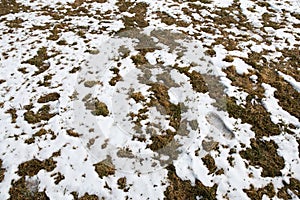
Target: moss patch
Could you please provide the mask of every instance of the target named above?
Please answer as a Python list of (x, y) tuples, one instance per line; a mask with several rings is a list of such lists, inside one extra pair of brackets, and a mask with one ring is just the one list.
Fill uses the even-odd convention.
[(247, 148), (246, 150), (240, 152), (241, 157), (248, 160), (250, 165), (254, 166), (258, 166), (262, 167), (262, 174), (260, 174), (264, 177), (271, 177), (280, 176), (282, 175), (281, 171), (284, 167), (284, 159), (280, 156), (277, 153), (278, 146), (277, 145), (274, 141), (265, 141), (261, 140), (251, 139), (251, 148)]
[(208, 187), (204, 185), (198, 180), (196, 180), (195, 185), (196, 186), (192, 186), (190, 181), (184, 181), (179, 178), (176, 173), (175, 168), (173, 165), (167, 167), (168, 171), (168, 173), (169, 185), (164, 193), (165, 195), (165, 200), (171, 200), (175, 199), (180, 200), (195, 199), (198, 197), (205, 199), (213, 200), (216, 199), (216, 195), (217, 187), (216, 183), (213, 187)]

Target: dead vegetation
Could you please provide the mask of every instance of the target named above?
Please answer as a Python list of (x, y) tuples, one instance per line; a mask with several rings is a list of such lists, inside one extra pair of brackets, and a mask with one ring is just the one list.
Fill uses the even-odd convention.
[(42, 136), (46, 136), (46, 139), (48, 135), (51, 136), (50, 139), (53, 140), (56, 138), (56, 134), (50, 129), (47, 130), (43, 128), (41, 128), (41, 129), (32, 135), (32, 137), (25, 140), (25, 143), (30, 144), (34, 143), (36, 139), (37, 138), (41, 138)]
[(56, 92), (52, 92), (54, 93), (51, 93), (44, 95), (39, 98), (37, 102), (40, 103), (46, 103), (51, 101), (55, 101), (59, 99), (60, 98), (60, 94)]
[(28, 109), (24, 114), (24, 118), (28, 123), (33, 124), (38, 123), (44, 120), (44, 121), (48, 121), (49, 120), (57, 114), (53, 113), (50, 113), (50, 105), (43, 105), (35, 114), (32, 110)]
[(126, 11), (135, 15), (133, 17), (125, 16), (122, 19), (125, 26), (125, 29), (133, 28), (134, 27), (138, 27), (142, 28), (147, 27), (149, 23), (148, 22), (146, 19), (146, 15), (148, 4), (144, 2), (132, 3), (128, 1), (124, 0), (119, 0), (117, 4), (118, 5), (121, 12), (125, 12)]
[[(236, 69), (232, 66), (224, 70), (234, 86), (248, 93), (247, 101), (245, 106), (237, 105), (234, 98), (220, 98), (216, 95), (211, 97), (222, 99), (216, 103), (224, 104), (224, 99), (230, 116), (242, 120), (242, 122), (251, 124), (256, 136), (251, 142), (251, 147), (240, 153), (243, 158), (248, 160), (250, 165), (263, 167), (262, 176), (271, 177), (282, 175), (280, 171), (283, 167), (283, 160), (277, 153), (277, 146), (273, 141), (269, 142), (260, 139), (265, 136), (277, 135), (281, 133), (280, 125), (272, 122), (270, 116), (262, 104), (261, 100), (264, 96), (264, 90), (260, 83), (266, 83), (277, 89), (275, 96), (279, 101), (280, 106), (294, 116), (300, 119), (300, 98), (299, 93), (276, 73), (277, 69), (299, 81), (300, 77), (297, 68), (299, 64), (299, 49), (293, 48), (280, 50), (283, 55), (278, 63), (268, 62), (261, 56), (250, 55), (243, 60), (257, 70), (241, 75), (236, 73)], [(216, 52), (212, 47), (221, 43), (227, 51), (241, 50), (239, 45), (241, 41), (249, 39), (241, 36), (231, 39), (234, 34), (226, 32), (225, 28), (237, 27), (242, 30), (253, 31), (253, 27), (241, 12), (238, 1), (234, 1), (233, 5), (226, 8), (216, 9), (213, 13), (219, 17), (208, 17), (215, 22), (210, 28), (200, 27), (205, 33), (216, 34), (218, 28), (222, 33), (205, 53), (211, 56), (215, 56)], [(188, 181), (183, 181), (178, 177), (174, 166), (169, 166), (168, 171), (168, 177), (171, 183), (165, 193), (167, 199), (193, 199), (200, 197), (207, 199), (215, 199), (217, 186), (207, 187), (197, 180), (195, 187)], [(34, 175), (44, 167), (44, 162), (34, 159), (18, 167), (24, 168), (25, 172), (19, 169), (18, 173), (22, 174), (22, 178), (13, 183), (10, 192), (12, 199), (48, 199), (46, 192), (29, 191), (24, 176)], [(137, 3), (125, 0), (116, 2), (120, 12), (128, 12), (134, 14), (134, 17), (122, 16), (126, 29), (134, 27), (147, 27), (148, 23), (146, 14), (148, 5), (144, 3)], [(154, 93), (150, 105), (162, 105), (170, 117), (170, 125), (179, 130), (179, 124), (181, 120), (181, 106), (170, 103), (167, 89), (160, 86), (154, 85), (151, 89)], [(47, 39), (57, 41), (63, 31), (73, 31), (83, 39), (87, 38), (89, 27), (83, 28), (76, 27), (72, 30), (69, 23), (55, 23), (55, 26), (35, 27), (37, 29), (49, 29), (50, 35)], [(186, 69), (181, 69), (181, 73), (189, 77), (191, 85), (196, 92), (204, 93), (209, 92), (214, 95), (206, 80), (200, 73)], [(89, 15), (89, 10), (82, 5), (94, 2), (102, 3), (106, 0), (89, 1), (77, 0), (66, 11), (66, 16), (62, 13), (52, 14), (53, 19), (63, 19), (67, 16), (84, 16)], [(24, 62), (35, 66), (39, 69), (33, 75), (37, 75), (46, 71), (51, 66), (46, 62), (52, 57), (48, 55), (46, 47), (42, 47), (34, 57)], [(29, 109), (24, 113), (24, 119), (29, 123), (34, 124), (52, 118), (55, 114), (50, 113), (50, 105), (45, 105), (35, 113)], [(275, 196), (274, 187), (271, 183), (262, 188), (256, 188), (252, 185), (243, 191), (252, 199), (261, 199), (264, 194), (271, 198)], [(155, 150), (165, 147), (172, 142), (174, 137), (178, 133), (167, 130), (164, 135), (151, 135), (152, 144), (151, 149)], [(298, 179), (290, 178), (289, 183), (284, 182), (284, 187), (280, 188), (277, 194), (280, 198), (291, 199), (290, 191), (299, 196), (300, 187)], [(87, 100), (85, 104), (92, 114), (97, 116), (101, 115), (106, 116), (110, 114), (106, 104), (97, 100)], [(0, 16), (11, 13), (15, 13), (24, 10), (23, 6), (15, 1), (2, 0), (0, 7)], [(256, 2), (260, 6), (265, 7), (268, 11), (262, 17), (264, 26), (280, 29), (285, 24), (274, 22), (274, 15), (270, 14), (270, 4), (266, 2)], [(104, 176), (113, 175), (115, 170), (109, 158), (94, 165), (100, 179)], [(158, 16), (164, 24), (184, 27), (191, 25), (181, 20), (179, 16), (172, 16), (164, 12), (158, 12)], [(209, 170), (209, 174), (215, 173), (217, 168), (213, 159), (208, 153), (202, 160)], [(191, 15), (191, 10), (201, 13), (201, 9), (209, 9), (194, 0), (189, 3), (190, 9), (182, 10), (187, 14)], [(50, 93), (39, 98), (37, 103), (45, 103), (58, 100), (61, 96), (57, 93)], [(137, 66), (148, 64), (143, 53), (130, 57)], [(35, 138), (53, 134), (49, 131), (41, 129), (28, 140), (28, 144), (33, 143)], [(17, 18), (6, 23), (9, 28), (22, 28), (23, 20)], [(213, 141), (207, 142), (203, 141), (202, 146), (207, 151), (218, 149), (218, 143)], [(122, 78), (119, 74), (119, 69), (112, 69), (114, 76), (109, 83), (113, 86)], [(137, 102), (145, 102), (145, 97), (139, 92), (130, 94), (132, 98)], [(38, 82), (38, 86), (50, 86), (51, 75), (46, 75), (43, 80)], [(17, 110), (13, 108), (6, 111), (12, 118), (11, 122), (15, 124), (17, 117)], [(73, 199), (100, 199), (95, 195), (86, 194), (79, 198), (75, 191)], [(118, 179), (119, 189), (126, 189), (126, 177)], [(4, 179), (4, 170), (2, 166), (2, 160), (0, 160), (0, 182)], [(117, 152), (122, 156), (133, 157), (129, 150)], [(72, 130), (67, 130), (67, 134), (77, 138), (80, 135)], [(258, 76), (258, 83), (254, 84), (249, 78), (254, 74)], [(226, 55), (224, 62), (233, 62), (235, 58)], [(85, 87), (92, 87), (98, 83), (86, 82)], [(146, 118), (142, 110), (138, 117), (141, 121)], [(63, 45), (68, 45), (67, 41), (59, 40), (56, 44)], [(75, 73), (80, 70), (80, 67), (75, 67), (68, 72)], [(63, 179), (63, 175), (57, 174), (57, 183)], [(210, 4), (211, 0), (199, 0), (204, 4)], [(299, 13), (291, 13), (293, 17), (300, 19)], [(208, 21), (198, 22), (194, 19), (192, 24), (197, 25)], [(27, 74), (26, 68), (20, 68), (20, 72)], [(298, 139), (298, 149), (300, 158), (300, 143)], [(146, 138), (140, 137), (138, 139), (145, 142)], [(160, 77), (165, 84), (169, 81)], [(90, 53), (97, 53), (97, 51), (90, 51)]]
[(262, 199), (264, 195), (266, 195), (270, 198), (272, 198), (276, 195), (274, 186), (271, 182), (264, 187), (262, 188), (256, 188), (252, 185), (251, 184), (249, 189), (245, 189), (243, 190), (251, 200), (255, 200)]
[(290, 178), (288, 183), (284, 181), (284, 183), (283, 181), (284, 187), (280, 188), (277, 194), (277, 195), (279, 198), (283, 198), (285, 200), (292, 199), (292, 195), (291, 197), (290, 192), (294, 193), (298, 198), (300, 195), (300, 181), (294, 178)]
[(247, 148), (245, 151), (241, 151), (240, 153), (241, 157), (249, 161), (249, 164), (253, 166), (257, 166), (262, 167), (262, 171), (261, 176), (264, 177), (271, 177), (280, 176), (282, 175), (281, 171), (284, 167), (284, 159), (280, 156), (277, 153), (278, 145), (273, 141), (267, 141), (256, 139), (251, 139), (251, 148)]
[(14, 0), (1, 0), (0, 3), (0, 16), (3, 16), (7, 14), (11, 14), (20, 12), (21, 10), (25, 10), (29, 9), (25, 7), (20, 3), (18, 3)]
[(110, 69), (110, 71), (112, 71), (114, 75), (114, 76), (109, 82), (109, 83), (111, 86), (115, 86), (117, 82), (121, 80), (122, 78), (119, 73), (120, 70), (119, 69), (115, 67), (115, 68)]
[(217, 169), (216, 165), (215, 164), (214, 158), (209, 154), (208, 153), (205, 157), (201, 158), (201, 159), (206, 167), (207, 167), (209, 171), (209, 175), (210, 174), (214, 173)]
[(40, 74), (49, 69), (50, 65), (50, 63), (44, 62), (47, 60), (52, 57), (55, 57), (52, 55), (53, 56), (49, 56), (47, 53), (47, 49), (46, 47), (42, 47), (37, 51), (37, 55), (32, 58), (28, 60), (23, 62), (23, 63), (27, 63), (33, 65), (37, 67), (38, 71), (37, 71), (32, 75), (36, 75)]
[(208, 187), (204, 185), (198, 180), (196, 180), (195, 186), (192, 186), (190, 181), (184, 181), (179, 178), (176, 173), (175, 166), (171, 165), (167, 167), (168, 171), (168, 175), (169, 185), (164, 193), (165, 195), (165, 200), (190, 200), (199, 198), (212, 200), (216, 199), (217, 186), (216, 184), (212, 187)]
[[(181, 108), (180, 104), (176, 105), (170, 102), (170, 98), (168, 94), (168, 89), (165, 85), (157, 83), (150, 84), (151, 88), (148, 90), (153, 92), (153, 96), (152, 96), (149, 104), (148, 105), (149, 107), (153, 106), (156, 107), (161, 114), (170, 116), (170, 120), (169, 125), (171, 126), (177, 131), (179, 128), (181, 120)], [(176, 132), (172, 132), (171, 130), (167, 130), (164, 135), (159, 135), (155, 134), (151, 135), (152, 144), (148, 145), (150, 149), (155, 151), (160, 149), (164, 147), (171, 142), (176, 134)], [(162, 105), (163, 109), (163, 110), (159, 109)]]
[(127, 188), (127, 181), (126, 177), (121, 177), (123, 178), (120, 178), (117, 180), (118, 188), (119, 189), (123, 190), (124, 192), (128, 192), (129, 188)]
[(85, 106), (87, 110), (91, 110), (91, 113), (96, 116), (104, 116), (104, 117), (109, 115), (109, 111), (107, 105), (104, 103), (100, 101), (96, 98), (92, 99), (90, 99), (85, 102)]
[(254, 131), (257, 138), (262, 138), (260, 137), (266, 136), (279, 135), (281, 132), (280, 126), (278, 124), (274, 124), (271, 120), (270, 115), (260, 103), (254, 104), (253, 104), (249, 101), (247, 101), (245, 106), (239, 105), (237, 105), (234, 98), (227, 98), (227, 109), (230, 117), (233, 117), (237, 119), (239, 118), (241, 119), (243, 123), (247, 123), (252, 125), (251, 130), (253, 130)]
[(33, 159), (25, 162), (19, 165), (18, 168), (17, 174), (20, 176), (29, 176), (31, 177), (35, 175), (41, 170), (43, 169), (49, 172), (53, 170), (56, 166), (56, 161), (53, 160), (53, 158), (50, 158), (43, 161), (41, 161), (37, 159)]
[(11, 108), (9, 109), (4, 113), (7, 113), (11, 115), (11, 123), (16, 123), (16, 120), (18, 116), (17, 114), (17, 110), (15, 108)]
[(204, 93), (208, 92), (208, 88), (206, 83), (203, 78), (203, 76), (199, 73), (193, 70), (192, 72), (189, 72), (191, 67), (183, 67), (181, 68), (176, 65), (175, 68), (176, 69), (181, 73), (186, 75), (186, 76), (190, 78), (190, 80), (189, 80), (192, 86), (195, 91), (200, 93)]
[(57, 172), (53, 174), (52, 173), (51, 177), (54, 177), (54, 182), (56, 185), (60, 183), (61, 181), (65, 179), (65, 176), (60, 173), (61, 172)]
[(2, 167), (2, 162), (3, 162), (0, 158), (0, 184), (3, 180), (5, 175), (4, 175), (6, 170), (3, 168)]
[(145, 97), (143, 96), (141, 92), (134, 92), (130, 94), (130, 97), (134, 99), (137, 103), (143, 101), (145, 101)]
[(24, 176), (22, 176), (19, 180), (15, 181), (13, 181), (11, 185), (12, 185), (9, 191), (10, 196), (9, 200), (30, 200), (34, 199), (39, 200), (49, 200), (49, 197), (46, 195), (45, 191), (41, 192), (38, 191), (38, 185), (35, 184), (37, 183), (33, 183), (26, 181)]
[(17, 173), (21, 178), (15, 181), (15, 180), (12, 181), (10, 191), (9, 189), (9, 194), (11, 195), (9, 199), (12, 200), (29, 200), (36, 199), (43, 200), (47, 200), (50, 198), (46, 195), (45, 191), (39, 192), (38, 188), (39, 184), (38, 180), (27, 180), (26, 176), (27, 177), (32, 177), (39, 173), (40, 170), (45, 170), (48, 172), (53, 171), (56, 166), (56, 160), (55, 162), (51, 156), (50, 158), (43, 161), (34, 158), (34, 159), (25, 162), (19, 165)]
[(71, 192), (72, 196), (73, 194), (74, 200), (99, 200), (99, 197), (96, 195), (91, 195), (87, 193), (86, 192), (83, 196), (79, 197), (78, 198), (78, 193), (76, 192)]
[(111, 157), (108, 156), (106, 159), (98, 163), (94, 164), (95, 170), (100, 178), (104, 178), (102, 177), (107, 176), (115, 174), (115, 170), (116, 170), (114, 165), (112, 163)]
[(98, 81), (92, 80), (87, 80), (89, 81), (85, 81), (84, 84), (85, 87), (90, 88), (94, 87), (96, 85), (101, 85), (102, 83)]
[(161, 20), (161, 22), (162, 22), (168, 25), (172, 25), (174, 24), (180, 27), (185, 27), (190, 26), (188, 25), (190, 24), (185, 21), (177, 17), (175, 17), (175, 18), (169, 15), (168, 13), (164, 12), (157, 12), (156, 14), (158, 15)]
[(69, 136), (75, 137), (79, 137), (80, 135), (80, 134), (71, 129), (69, 129), (66, 131)]

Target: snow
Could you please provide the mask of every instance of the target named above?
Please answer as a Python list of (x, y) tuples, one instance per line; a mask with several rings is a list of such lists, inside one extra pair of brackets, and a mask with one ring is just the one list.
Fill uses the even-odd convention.
[[(271, 8), (276, 11), (273, 21), (278, 22), (285, 20), (286, 26), (282, 28), (264, 27), (261, 14), (271, 11), (251, 0), (238, 1), (242, 12), (255, 29), (246, 30), (234, 25), (230, 28), (215, 27), (212, 18), (216, 17), (215, 10), (228, 8), (234, 4), (234, 0), (215, 0), (210, 3), (195, 2), (195, 4), (208, 6), (200, 12), (190, 8), (190, 2), (164, 1), (136, 1), (149, 3), (146, 15), (149, 25), (144, 28), (128, 28), (124, 22), (123, 16), (132, 17), (136, 15), (129, 12), (117, 13), (118, 7), (115, 0), (102, 3), (92, 3), (86, 2), (81, 6), (88, 7), (90, 13), (84, 16), (68, 15), (66, 9), (72, 9), (73, 0), (52, 1), (40, 0), (36, 1), (18, 0), (32, 9), (26, 12), (11, 13), (0, 17), (0, 80), (5, 80), (0, 86), (0, 128), (0, 158), (3, 162), (1, 167), (5, 169), (4, 178), (0, 183), (0, 199), (8, 199), (12, 181), (19, 180), (18, 168), (21, 164), (34, 158), (42, 161), (51, 157), (54, 152), (60, 151), (60, 155), (52, 158), (56, 163), (55, 169), (51, 171), (41, 170), (33, 177), (25, 176), (28, 190), (45, 192), (50, 199), (75, 199), (70, 192), (76, 191), (80, 197), (86, 193), (109, 199), (164, 199), (166, 190), (170, 183), (166, 166), (174, 165), (177, 176), (184, 180), (189, 180), (194, 187), (196, 179), (209, 188), (217, 184), (217, 199), (249, 199), (244, 190), (249, 189), (251, 184), (258, 188), (273, 182), (276, 191), (283, 186), (282, 180), (288, 182), (290, 176), (300, 180), (300, 159), (298, 155), (298, 143), (300, 131), (300, 120), (285, 110), (273, 94), (277, 89), (266, 83), (261, 84), (265, 91), (262, 103), (274, 124), (281, 124), (282, 131), (279, 135), (262, 138), (267, 141), (274, 140), (278, 146), (277, 154), (284, 158), (285, 165), (282, 171), (282, 177), (261, 177), (262, 167), (252, 166), (240, 156), (239, 152), (251, 147), (251, 139), (256, 137), (253, 126), (232, 117), (226, 109), (221, 110), (214, 105), (219, 100), (226, 102), (226, 97), (235, 97), (237, 105), (246, 106), (248, 94), (239, 87), (233, 85), (223, 70), (233, 64), (239, 76), (257, 70), (243, 61), (251, 52), (262, 53), (268, 51), (263, 57), (268, 61), (280, 62), (282, 54), (278, 49), (291, 48), (299, 46), (299, 28), (292, 26), (300, 21), (290, 14), (299, 12), (299, 1), (291, 0), (280, 3), (274, 0), (268, 2)], [(153, 95), (148, 81), (168, 86), (169, 103), (180, 105), (181, 119), (178, 134), (170, 141), (182, 145), (177, 149), (171, 145), (169, 153), (161, 154), (165, 149), (153, 150), (147, 147), (152, 142), (149, 127), (160, 135), (167, 130), (175, 131), (174, 127), (170, 126), (170, 116), (165, 114), (167, 109), (148, 105)], [(36, 112), (45, 104), (37, 103), (38, 97), (55, 91), (60, 94), (59, 100), (49, 102), (51, 113), (57, 114), (48, 121), (43, 120), (35, 124), (29, 124), (24, 118), (25, 106), (33, 103), (32, 111)], [(54, 55), (46, 61), (49, 67), (44, 73), (34, 75), (38, 67), (23, 62), (35, 56), (41, 47), (47, 47), (48, 56)], [(189, 77), (173, 67), (190, 67), (189, 72), (194, 71), (202, 76), (208, 87), (208, 93), (199, 93), (194, 90)], [(109, 116), (95, 116), (87, 109), (83, 98), (89, 95), (106, 104), (109, 111)], [(114, 174), (100, 178), (95, 170), (95, 164), (105, 160), (109, 155), (116, 170)], [(167, 25), (156, 16), (158, 11), (165, 12), (171, 17), (188, 22), (188, 27), (181, 27), (175, 24)], [(228, 51), (222, 43), (213, 45), (219, 37), (227, 37), (237, 41), (237, 45), (241, 50)], [(138, 114), (140, 110), (148, 106), (147, 119), (141, 121), (141, 130), (137, 131), (130, 113)], [(209, 170), (201, 159), (208, 154), (213, 158), (218, 170), (224, 170), (223, 174), (209, 174)], [(299, 93), (300, 83), (293, 74), (287, 75), (279, 69), (277, 73)], [(47, 6), (67, 16), (57, 20), (43, 10)], [(135, 65), (132, 58), (145, 50), (146, 64)], [(54, 26), (62, 26), (58, 41), (48, 39)], [(217, 150), (204, 150), (203, 143), (205, 139), (219, 144)], [(22, 17), (22, 28), (10, 28), (7, 22)], [(52, 140), (50, 135), (34, 136), (41, 128), (53, 131), (56, 138)], [(137, 103), (130, 95), (133, 91), (140, 92), (147, 99)], [(126, 148), (130, 148), (133, 157), (118, 157), (118, 151)], [(118, 179), (126, 177), (127, 192), (119, 188)], [(110, 82), (115, 75), (115, 68), (119, 69), (120, 80), (114, 86)], [(12, 123), (11, 115), (5, 111), (15, 108), (17, 116), (16, 123)], [(65, 178), (55, 185), (54, 173), (62, 173)], [(254, 85), (259, 83), (261, 76), (251, 74), (250, 78)], [(201, 30), (206, 26), (216, 29), (215, 35)], [(144, 135), (146, 142), (140, 142), (132, 138), (139, 134)], [(90, 88), (83, 85), (87, 81), (98, 81), (96, 85)], [(71, 129), (78, 133), (80, 137), (72, 137), (65, 132)], [(47, 76), (51, 76), (49, 87), (41, 84)], [(226, 55), (231, 55), (235, 59), (230, 63), (223, 61)], [(208, 49), (213, 49), (217, 55), (209, 56), (204, 52)], [(213, 97), (219, 83), (223, 86), (216, 91), (221, 91), (221, 96)], [(174, 150), (179, 150), (178, 157), (170, 159)], [(251, 37), (238, 42), (237, 35)], [(28, 144), (24, 141), (35, 136), (35, 142)], [(126, 58), (120, 49), (124, 47), (129, 54)], [(287, 133), (284, 125), (294, 125), (288, 128), (293, 134)], [(79, 72), (69, 73), (75, 67), (80, 67)], [(183, 12), (184, 7), (191, 11), (190, 16)], [(59, 40), (65, 40), (67, 45), (58, 45)], [(239, 13), (235, 11), (230, 14), (237, 19)], [(293, 192), (288, 191), (294, 200), (298, 198)], [(20, 67), (26, 68), (27, 73), (20, 73)], [(234, 157), (232, 166), (228, 160), (230, 156)], [(47, 27), (33, 30), (36, 25)], [(84, 32), (84, 36), (77, 34), (80, 30)], [(146, 43), (151, 39), (155, 45)], [(271, 44), (266, 42), (266, 38), (270, 38)], [(236, 153), (230, 153), (230, 149), (235, 149)], [(99, 52), (89, 53), (96, 48)], [(196, 127), (192, 127), (192, 122), (197, 123)], [(264, 194), (263, 199), (269, 198)]]
[(283, 77), (285, 81), (286, 81), (291, 85), (295, 88), (294, 89), (298, 91), (299, 93), (300, 91), (300, 82), (296, 81), (294, 78), (279, 71), (278, 70), (278, 74)]

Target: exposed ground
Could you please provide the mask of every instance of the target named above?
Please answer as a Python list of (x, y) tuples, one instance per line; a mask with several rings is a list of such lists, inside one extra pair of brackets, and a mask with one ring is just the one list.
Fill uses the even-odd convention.
[(0, 199), (87, 199), (300, 199), (300, 4), (299, 0), (271, 1), (232, 0), (166, 1), (55, 0), (49, 1), (1, 0), (0, 5), (0, 191)]

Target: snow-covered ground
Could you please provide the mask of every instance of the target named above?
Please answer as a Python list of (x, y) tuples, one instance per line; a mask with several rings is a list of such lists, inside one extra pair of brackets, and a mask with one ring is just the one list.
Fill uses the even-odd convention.
[(176, 0), (153, 1), (79, 0), (50, 1), (2, 0), (0, 7), (0, 171), (0, 199), (205, 199), (300, 199), (300, 6), (300, 2), (296, 0), (277, 1), (221, 0), (180, 1)]

